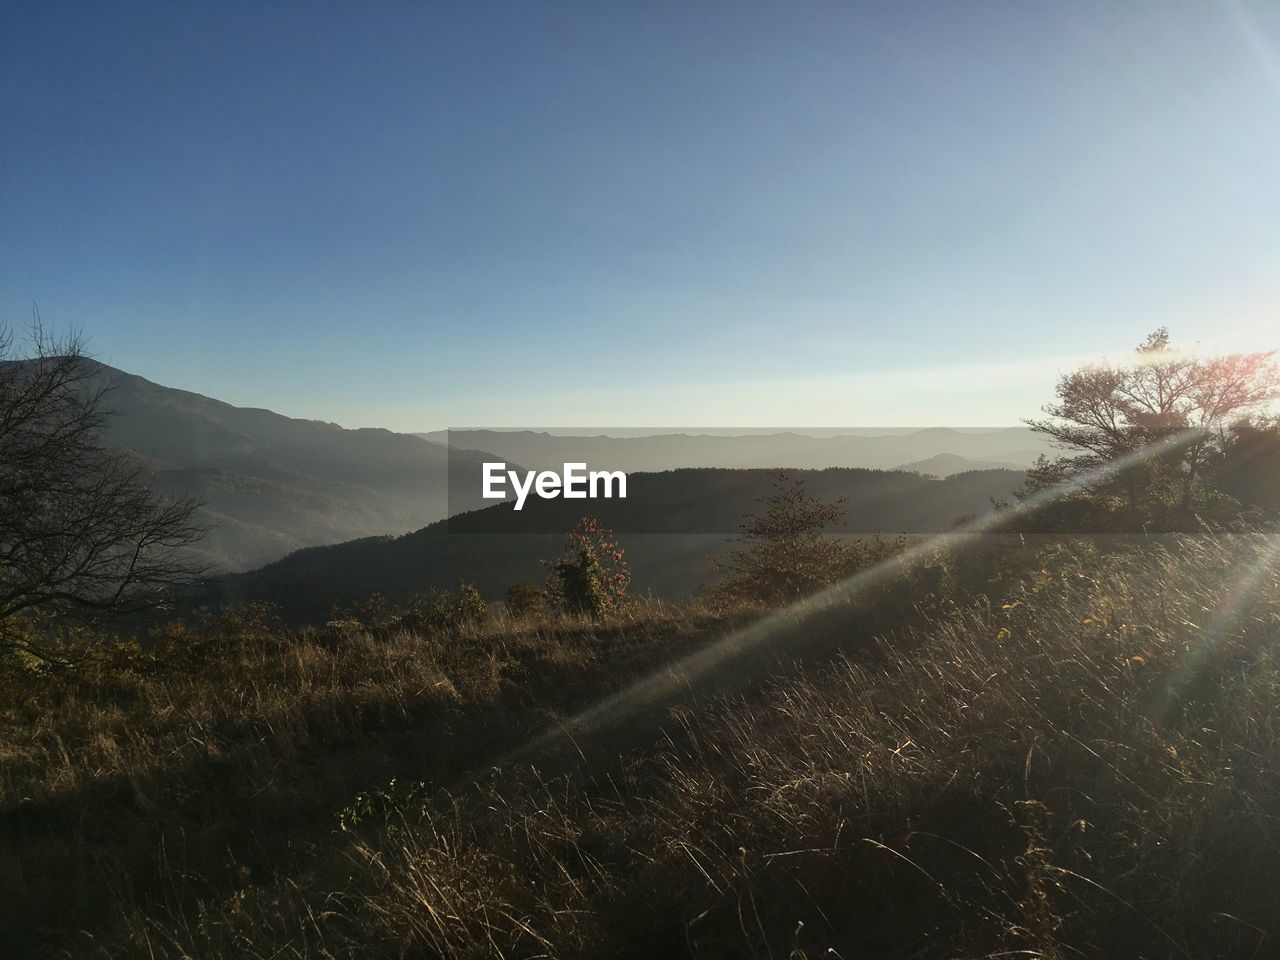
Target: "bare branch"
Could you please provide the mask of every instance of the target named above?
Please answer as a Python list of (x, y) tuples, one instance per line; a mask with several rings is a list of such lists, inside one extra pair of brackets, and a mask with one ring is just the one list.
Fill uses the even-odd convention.
[(0, 621), (18, 614), (60, 617), (76, 615), (94, 619), (162, 604), (204, 572), (188, 550), (205, 532), (196, 521), (197, 502), (160, 496), (150, 489), (137, 465), (124, 453), (101, 446), (105, 388), (95, 377), (80, 336), (53, 337), (44, 330), (36, 314), (28, 341), (29, 356), (18, 357), (19, 341), (10, 329), (0, 327)]

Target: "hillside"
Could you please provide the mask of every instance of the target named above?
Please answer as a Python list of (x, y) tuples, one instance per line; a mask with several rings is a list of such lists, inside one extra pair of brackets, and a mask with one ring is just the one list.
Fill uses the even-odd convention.
[[(334, 608), (361, 602), (376, 592), (396, 599), (416, 590), (456, 586), (460, 576), (476, 584), (484, 595), (497, 598), (512, 582), (544, 580), (546, 572), (539, 562), (559, 554), (563, 534), (586, 512), (619, 534), (631, 565), (635, 590), (669, 598), (686, 597), (711, 578), (715, 569), (708, 556), (726, 552), (743, 516), (759, 509), (761, 499), (771, 493), (778, 472), (769, 470), (690, 469), (631, 475), (627, 500), (594, 500), (587, 508), (580, 501), (530, 500), (519, 514), (506, 502), (459, 515), (398, 538), (369, 538), (349, 543), (301, 551), (258, 570), (224, 579), (219, 585), (223, 600), (275, 602), (292, 619), (321, 620)], [(792, 472), (805, 479), (809, 494), (825, 501), (845, 497), (845, 520), (831, 532), (855, 535), (939, 532), (950, 529), (960, 517), (990, 510), (992, 498), (1006, 499), (1023, 478), (1015, 471), (977, 471), (937, 480), (912, 473), (851, 469)]]
[(464, 507), (466, 491), (479, 491), (479, 464), (487, 455), (465, 450), (447, 451), (418, 437), (379, 429), (345, 429), (333, 423), (290, 418), (262, 409), (237, 407), (199, 394), (160, 385), (100, 363), (85, 360), (92, 373), (88, 388), (107, 387), (104, 442), (136, 456), (157, 488), (202, 499), (212, 530), (201, 547), (205, 559), (223, 570), (248, 570), (300, 548), (340, 542), (366, 536), (403, 533), (447, 516), (447, 479), (452, 473)]
[[(0, 716), (1, 936), (13, 956), (189, 958), (524, 957), (917, 957), (1264, 957), (1280, 933), (1274, 906), (1280, 796), (1274, 633), (1280, 620), (1280, 588), (1269, 538), (1177, 538), (1101, 553), (1090, 543), (1008, 541), (1008, 556), (941, 555), (922, 568), (897, 568), (878, 590), (840, 592), (820, 609), (803, 604), (767, 615), (641, 604), (614, 623), (492, 614), (455, 632), (413, 631), (352, 620), (325, 630), (288, 630), (252, 612), (191, 627), (171, 624), (148, 648), (89, 646), (73, 670), (0, 672), (6, 709)], [(930, 588), (936, 563), (987, 595)]]
[[(559, 469), (564, 462), (578, 461), (631, 473), (700, 468), (755, 469), (781, 467), (818, 470), (830, 467), (898, 469), (946, 476), (963, 471), (1022, 467), (1044, 447), (1042, 441), (1024, 428), (978, 431), (941, 429), (852, 433), (826, 436), (790, 432), (736, 435), (562, 436), (530, 431), (475, 430), (405, 435), (377, 428), (347, 429), (329, 422), (291, 418), (264, 409), (239, 407), (193, 392), (165, 386), (86, 358), (86, 389), (106, 388), (104, 442), (133, 456), (156, 489), (202, 501), (201, 519), (210, 528), (198, 551), (214, 572), (245, 572), (307, 548), (406, 534), (456, 513), (487, 505), (480, 497), (480, 464), (491, 459), (538, 469)], [(725, 498), (685, 492), (668, 499), (664, 489), (660, 510), (615, 516), (619, 531), (732, 533), (748, 503), (734, 492)], [(559, 532), (576, 518), (546, 512), (543, 532)], [(919, 517), (891, 512), (885, 522), (904, 529), (919, 527)], [(986, 499), (966, 502), (956, 515), (986, 507)], [(925, 527), (955, 518), (946, 515), (925, 521)]]

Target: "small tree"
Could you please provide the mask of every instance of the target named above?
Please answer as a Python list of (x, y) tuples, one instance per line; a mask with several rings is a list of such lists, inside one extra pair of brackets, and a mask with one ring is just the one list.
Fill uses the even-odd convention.
[(560, 559), (543, 563), (552, 570), (546, 589), (547, 600), (552, 607), (568, 613), (589, 615), (598, 620), (616, 612), (625, 602), (631, 574), (623, 552), (610, 531), (593, 518), (583, 517), (566, 536), (563, 553)]
[(197, 502), (160, 496), (150, 489), (137, 466), (124, 453), (101, 446), (105, 389), (94, 381), (80, 338), (49, 339), (36, 318), (27, 359), (16, 358), (17, 340), (9, 329), (0, 327), (0, 649), (20, 649), (49, 659), (50, 654), (12, 630), (15, 618), (53, 620), (75, 617), (92, 620), (159, 605), (203, 572), (187, 550), (205, 532), (194, 520)]
[[(1113, 513), (1118, 509), (1149, 522), (1187, 519), (1201, 506), (1217, 499), (1202, 483), (1207, 465), (1221, 458), (1234, 426), (1246, 423), (1280, 395), (1280, 379), (1272, 352), (1196, 356), (1171, 349), (1167, 328), (1160, 328), (1139, 345), (1132, 360), (1125, 365), (1091, 364), (1059, 379), (1056, 402), (1043, 408), (1048, 418), (1025, 421), (1033, 430), (1046, 436), (1066, 454), (1054, 459), (1043, 457), (1030, 469), (1024, 496), (1072, 478), (1081, 482), (1087, 504), (1077, 504), (1076, 513)], [(1115, 471), (1097, 469), (1115, 464)]]
[(849, 570), (857, 554), (854, 544), (825, 533), (844, 516), (844, 497), (827, 504), (806, 493), (804, 479), (781, 472), (773, 483), (774, 493), (762, 499), (763, 512), (746, 516), (741, 526), (741, 536), (744, 546), (732, 552), (727, 562), (715, 561), (726, 575), (714, 591), (723, 597), (773, 605), (787, 603), (837, 580)]

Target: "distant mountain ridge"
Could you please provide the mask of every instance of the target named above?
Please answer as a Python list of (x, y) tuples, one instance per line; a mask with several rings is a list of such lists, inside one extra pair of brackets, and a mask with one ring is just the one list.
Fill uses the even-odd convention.
[[(201, 547), (205, 559), (220, 570), (246, 570), (273, 561), (297, 549), (370, 536), (406, 533), (446, 516), (450, 474), (461, 506), (479, 505), (480, 463), (493, 456), (473, 451), (448, 451), (419, 437), (376, 428), (346, 429), (332, 423), (290, 418), (264, 409), (238, 407), (189, 391), (164, 386), (98, 362), (86, 360), (91, 372), (88, 388), (106, 387), (104, 443), (129, 452), (143, 467), (156, 489), (197, 497), (205, 503), (201, 518), (213, 527)], [(475, 491), (475, 504), (464, 501), (468, 491)]]
[(1042, 453), (1052, 452), (1045, 438), (1025, 427), (972, 431), (936, 427), (872, 435), (856, 434), (821, 435), (789, 431), (732, 435), (697, 433), (661, 433), (644, 436), (560, 435), (534, 430), (455, 430), (418, 434), (427, 439), (456, 447), (486, 450), (531, 469), (559, 469), (564, 462), (586, 462), (594, 467), (639, 472), (689, 468), (779, 468), (802, 469), (848, 468), (893, 469), (945, 454), (974, 462), (961, 469), (986, 469), (994, 467), (1025, 469)]
[(501, 459), (514, 468), (559, 469), (564, 461), (580, 461), (629, 473), (694, 468), (904, 468), (943, 476), (977, 469), (1026, 465), (1038, 452), (1039, 437), (1022, 428), (988, 431), (920, 430), (816, 436), (796, 432), (750, 433), (743, 435), (556, 436), (530, 431), (481, 430), (407, 434), (376, 428), (347, 429), (330, 422), (290, 418), (262, 408), (239, 407), (190, 391), (164, 386), (96, 361), (88, 360), (88, 389), (106, 387), (104, 442), (135, 457), (157, 490), (195, 497), (204, 504), (201, 517), (211, 528), (199, 551), (215, 571), (247, 571), (300, 550), (374, 537), (394, 537), (427, 527), (449, 515), (493, 504), (481, 499), (481, 464)]

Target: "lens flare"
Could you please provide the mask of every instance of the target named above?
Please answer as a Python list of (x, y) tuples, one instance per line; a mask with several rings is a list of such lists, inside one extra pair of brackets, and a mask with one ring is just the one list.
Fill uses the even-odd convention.
[(1203, 437), (1199, 430), (1184, 430), (1156, 444), (1149, 445), (1097, 468), (1082, 473), (1056, 487), (1040, 491), (1007, 508), (992, 511), (945, 534), (930, 537), (885, 560), (763, 618), (643, 678), (583, 710), (506, 755), (495, 766), (527, 760), (559, 744), (572, 743), (575, 737), (609, 726), (617, 726), (658, 705), (676, 691), (694, 689), (700, 681), (718, 674), (738, 659), (783, 635), (787, 630), (815, 615), (841, 607), (872, 588), (902, 573), (937, 550), (962, 546), (1020, 517), (1032, 515), (1064, 497), (1112, 477), (1144, 461), (1190, 444)]

